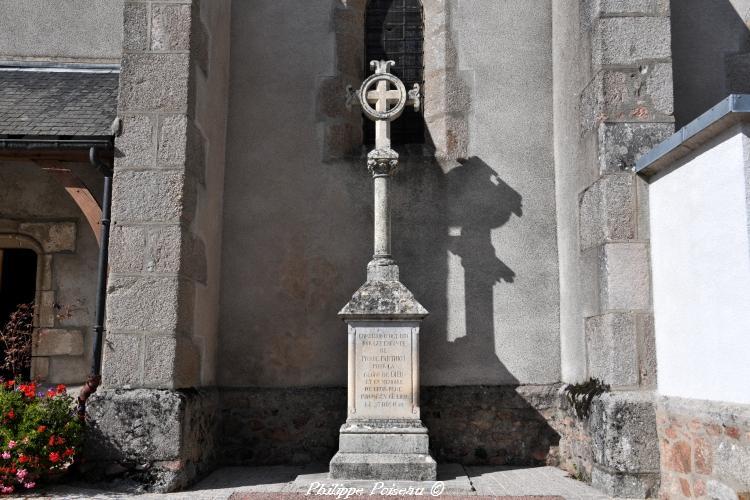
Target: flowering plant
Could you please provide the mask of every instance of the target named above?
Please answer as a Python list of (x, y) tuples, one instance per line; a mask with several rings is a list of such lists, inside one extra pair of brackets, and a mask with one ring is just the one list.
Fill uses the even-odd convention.
[(0, 493), (5, 494), (32, 489), (40, 482), (67, 469), (79, 453), (83, 435), (83, 426), (73, 413), (73, 398), (67, 394), (66, 388), (63, 384), (39, 393), (35, 382), (23, 383), (19, 380), (0, 381)]

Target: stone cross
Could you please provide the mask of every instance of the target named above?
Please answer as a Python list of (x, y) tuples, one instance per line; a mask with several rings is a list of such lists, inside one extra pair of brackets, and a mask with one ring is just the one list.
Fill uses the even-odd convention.
[(394, 61), (373, 61), (369, 64), (375, 73), (364, 80), (359, 90), (353, 93), (358, 100), (366, 116), (375, 122), (375, 149), (368, 154), (368, 167), (374, 178), (375, 211), (374, 216), (374, 251), (373, 260), (368, 267), (368, 275), (374, 273), (372, 277), (377, 277), (377, 273), (393, 276), (398, 271), (391, 257), (391, 243), (389, 189), (389, 177), (395, 173), (398, 165), (398, 154), (391, 148), (390, 123), (401, 115), (407, 105), (412, 106), (418, 112), (421, 100), (418, 83), (407, 93), (404, 85), (399, 78), (389, 72), (390, 68), (394, 65)]
[(399, 280), (398, 266), (392, 258), (390, 242), (389, 179), (398, 167), (398, 155), (390, 146), (390, 122), (399, 116), (407, 104), (419, 109), (419, 85), (407, 93), (403, 83), (388, 71), (394, 61), (372, 61), (371, 66), (376, 72), (365, 80), (358, 91), (350, 93), (349, 103), (356, 98), (367, 117), (376, 122), (376, 148), (368, 154), (368, 167), (374, 178), (375, 213), (374, 222), (374, 255), (367, 268), (367, 280), (338, 314), (348, 325), (348, 373), (347, 420), (340, 430), (339, 450), (330, 463), (331, 479), (410, 480), (414, 481), (435, 480), (436, 463), (429, 453), (427, 430), (420, 420), (419, 389), (419, 333), (421, 322), (428, 312)]

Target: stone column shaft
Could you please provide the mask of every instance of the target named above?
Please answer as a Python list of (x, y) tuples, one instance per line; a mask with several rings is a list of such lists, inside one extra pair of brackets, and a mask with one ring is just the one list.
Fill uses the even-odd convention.
[(374, 179), (374, 258), (391, 258), (391, 223), (390, 219), (389, 178), (387, 175), (377, 175)]

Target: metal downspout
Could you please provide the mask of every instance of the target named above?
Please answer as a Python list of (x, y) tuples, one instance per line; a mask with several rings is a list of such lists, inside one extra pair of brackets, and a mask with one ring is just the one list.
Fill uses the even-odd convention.
[(112, 191), (112, 168), (97, 158), (96, 146), (89, 149), (89, 158), (91, 165), (100, 170), (104, 176), (102, 202), (101, 233), (101, 244), (98, 259), (97, 293), (95, 308), (95, 324), (93, 329), (95, 334), (91, 372), (84, 386), (79, 393), (77, 411), (80, 418), (85, 418), (87, 400), (97, 389), (101, 382), (102, 349), (106, 306), (106, 292), (108, 261), (108, 248), (110, 232), (111, 203)]

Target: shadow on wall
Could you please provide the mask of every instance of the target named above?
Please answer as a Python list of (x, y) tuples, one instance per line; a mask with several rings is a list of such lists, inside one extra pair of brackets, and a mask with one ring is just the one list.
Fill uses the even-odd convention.
[(750, 93), (750, 32), (746, 23), (750, 20), (750, 3), (746, 0), (671, 0), (672, 53), (675, 117), (678, 130), (731, 93)]
[(506, 367), (499, 354), (503, 348), (496, 330), (496, 316), (504, 314), (496, 295), (498, 287), (510, 286), (518, 276), (500, 257), (492, 241), (492, 232), (500, 229), (513, 217), (523, 217), (523, 196), (499, 177), (496, 170), (476, 156), (458, 160), (446, 173), (435, 158), (418, 160), (403, 154), (403, 167), (394, 179), (394, 257), (400, 265), (402, 280), (430, 312), (422, 327), (421, 362), (423, 377), (429, 385), (422, 389), (422, 417), (430, 432), (431, 451), (438, 461), (468, 464), (543, 465), (554, 453), (561, 437), (548, 423), (555, 409), (556, 395), (553, 387), (527, 391)]
[[(440, 376), (439, 371), (456, 365), (457, 361), (467, 364), (459, 383), (486, 382), (493, 379), (499, 384), (513, 384), (518, 383), (498, 358), (494, 316), (503, 312), (496, 311), (495, 288), (498, 284), (513, 282), (517, 275), (498, 256), (491, 239), (492, 231), (501, 228), (513, 215), (522, 216), (522, 196), (500, 178), (493, 169), (477, 156), (461, 160), (445, 174), (436, 160), (414, 161), (406, 159), (404, 167), (394, 180), (394, 256), (402, 268), (402, 279), (431, 313), (424, 324), (423, 370), (427, 372), (426, 379), (434, 379), (438, 384), (454, 385)], [(481, 381), (475, 370), (479, 366), (482, 372)]]

